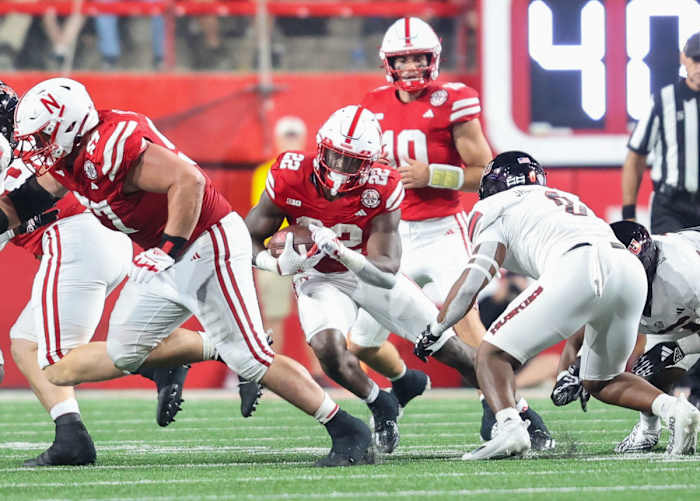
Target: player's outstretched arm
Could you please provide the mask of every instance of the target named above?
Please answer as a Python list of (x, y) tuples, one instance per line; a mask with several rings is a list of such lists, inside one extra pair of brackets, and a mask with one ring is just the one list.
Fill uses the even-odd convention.
[(494, 241), (490, 241), (477, 245), (463, 272), (451, 289), (440, 313), (429, 329), (433, 335), (438, 335), (459, 321), (472, 308), (478, 294), (499, 272), (500, 267), (505, 259), (506, 251), (504, 244)]
[(466, 167), (464, 170), (464, 179), (460, 191), (474, 192), (478, 190), (483, 170), (485, 166), (489, 163), (493, 156), (489, 145), (483, 133), (479, 120), (475, 119), (455, 125), (452, 130), (454, 144), (460, 156), (463, 163)]

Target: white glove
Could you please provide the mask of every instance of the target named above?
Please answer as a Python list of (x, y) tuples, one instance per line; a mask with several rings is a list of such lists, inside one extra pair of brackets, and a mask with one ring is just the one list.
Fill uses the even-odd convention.
[(333, 230), (322, 226), (318, 226), (310, 223), (309, 228), (311, 231), (313, 239), (316, 245), (323, 253), (336, 260), (341, 260), (347, 248), (339, 241), (338, 236)]
[(140, 253), (134, 257), (129, 275), (131, 280), (135, 283), (141, 283), (146, 284), (157, 274), (167, 269), (175, 263), (175, 260), (161, 249), (157, 247), (153, 247)]
[(313, 255), (301, 254), (294, 249), (293, 242), (294, 237), (293, 233), (288, 232), (286, 236), (285, 245), (283, 251), (277, 259), (277, 267), (280, 275), (291, 275), (305, 271), (316, 266), (323, 257), (323, 253), (318, 252)]

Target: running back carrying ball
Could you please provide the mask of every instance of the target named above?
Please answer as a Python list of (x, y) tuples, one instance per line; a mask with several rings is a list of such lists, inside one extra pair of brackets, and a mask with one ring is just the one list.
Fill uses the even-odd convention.
[(294, 236), (294, 249), (301, 254), (306, 254), (314, 245), (310, 230), (306, 226), (294, 224), (280, 230), (271, 236), (268, 243), (268, 248), (272, 256), (276, 258), (280, 256), (284, 248), (287, 233), (292, 232)]

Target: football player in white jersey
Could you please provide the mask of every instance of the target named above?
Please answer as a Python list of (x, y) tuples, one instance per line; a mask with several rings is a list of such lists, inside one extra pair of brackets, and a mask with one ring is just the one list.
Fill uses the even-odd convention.
[(470, 238), (474, 250), (467, 267), (455, 283), (440, 314), (424, 331), (416, 346), (416, 354), (423, 356), (430, 354), (432, 343), (438, 341), (443, 330), (454, 324), (473, 304), (478, 293), (502, 268), (531, 277), (536, 281), (521, 293), (490, 327), (478, 351), (477, 374), (480, 386), (497, 419), (497, 429), (492, 439), (462, 459), (473, 460), (523, 455), (530, 449), (530, 438), (515, 407), (513, 370), (543, 349), (571, 336), (585, 325), (580, 371), (584, 387), (594, 396), (604, 402), (653, 414), (666, 421), (673, 432), (668, 452), (672, 454), (692, 454), (695, 448), (700, 412), (683, 397), (672, 398), (638, 376), (624, 372), (626, 362), (635, 344), (638, 324), (646, 298), (646, 275), (643, 267), (616, 238), (611, 228), (574, 195), (547, 187), (545, 173), (537, 161), (525, 152), (512, 151), (499, 154), (484, 170), (479, 191), (480, 201), (474, 206), (468, 221)]
[[(647, 277), (646, 301), (639, 325), (639, 332), (646, 335), (645, 353), (635, 362), (632, 372), (647, 379), (666, 393), (671, 393), (674, 385), (700, 358), (700, 281), (700, 232), (691, 230), (651, 236), (643, 225), (631, 221), (620, 221), (610, 225), (617, 237), (643, 264)], [(640, 419), (625, 439), (616, 446), (615, 452), (632, 453), (650, 451), (657, 445), (661, 432), (661, 423), (658, 416), (640, 411)], [(566, 384), (559, 383), (561, 399), (558, 405), (564, 405), (573, 400), (580, 384), (574, 377)], [(572, 337), (569, 342), (573, 347), (571, 353), (575, 352), (581, 340)], [(561, 364), (564, 368), (569, 364), (571, 355), (568, 360), (564, 356)]]

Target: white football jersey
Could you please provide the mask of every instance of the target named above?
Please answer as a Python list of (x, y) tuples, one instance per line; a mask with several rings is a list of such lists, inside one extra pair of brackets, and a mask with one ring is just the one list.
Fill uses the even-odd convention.
[(473, 249), (479, 244), (490, 241), (498, 241), (506, 246), (507, 252), (503, 267), (510, 271), (537, 279), (541, 276), (551, 259), (559, 257), (576, 244), (585, 242), (592, 243), (599, 241), (616, 242), (616, 237), (607, 223), (598, 217), (575, 195), (546, 186), (530, 185), (514, 188), (498, 193), (478, 202), (473, 208), (468, 220), (468, 230)]
[(640, 322), (640, 332), (647, 334), (659, 334), (676, 333), (687, 335), (700, 331), (700, 256), (698, 252), (700, 245), (700, 233), (686, 231), (653, 237), (658, 249), (658, 264), (652, 287), (651, 309), (650, 316), (643, 316)]

